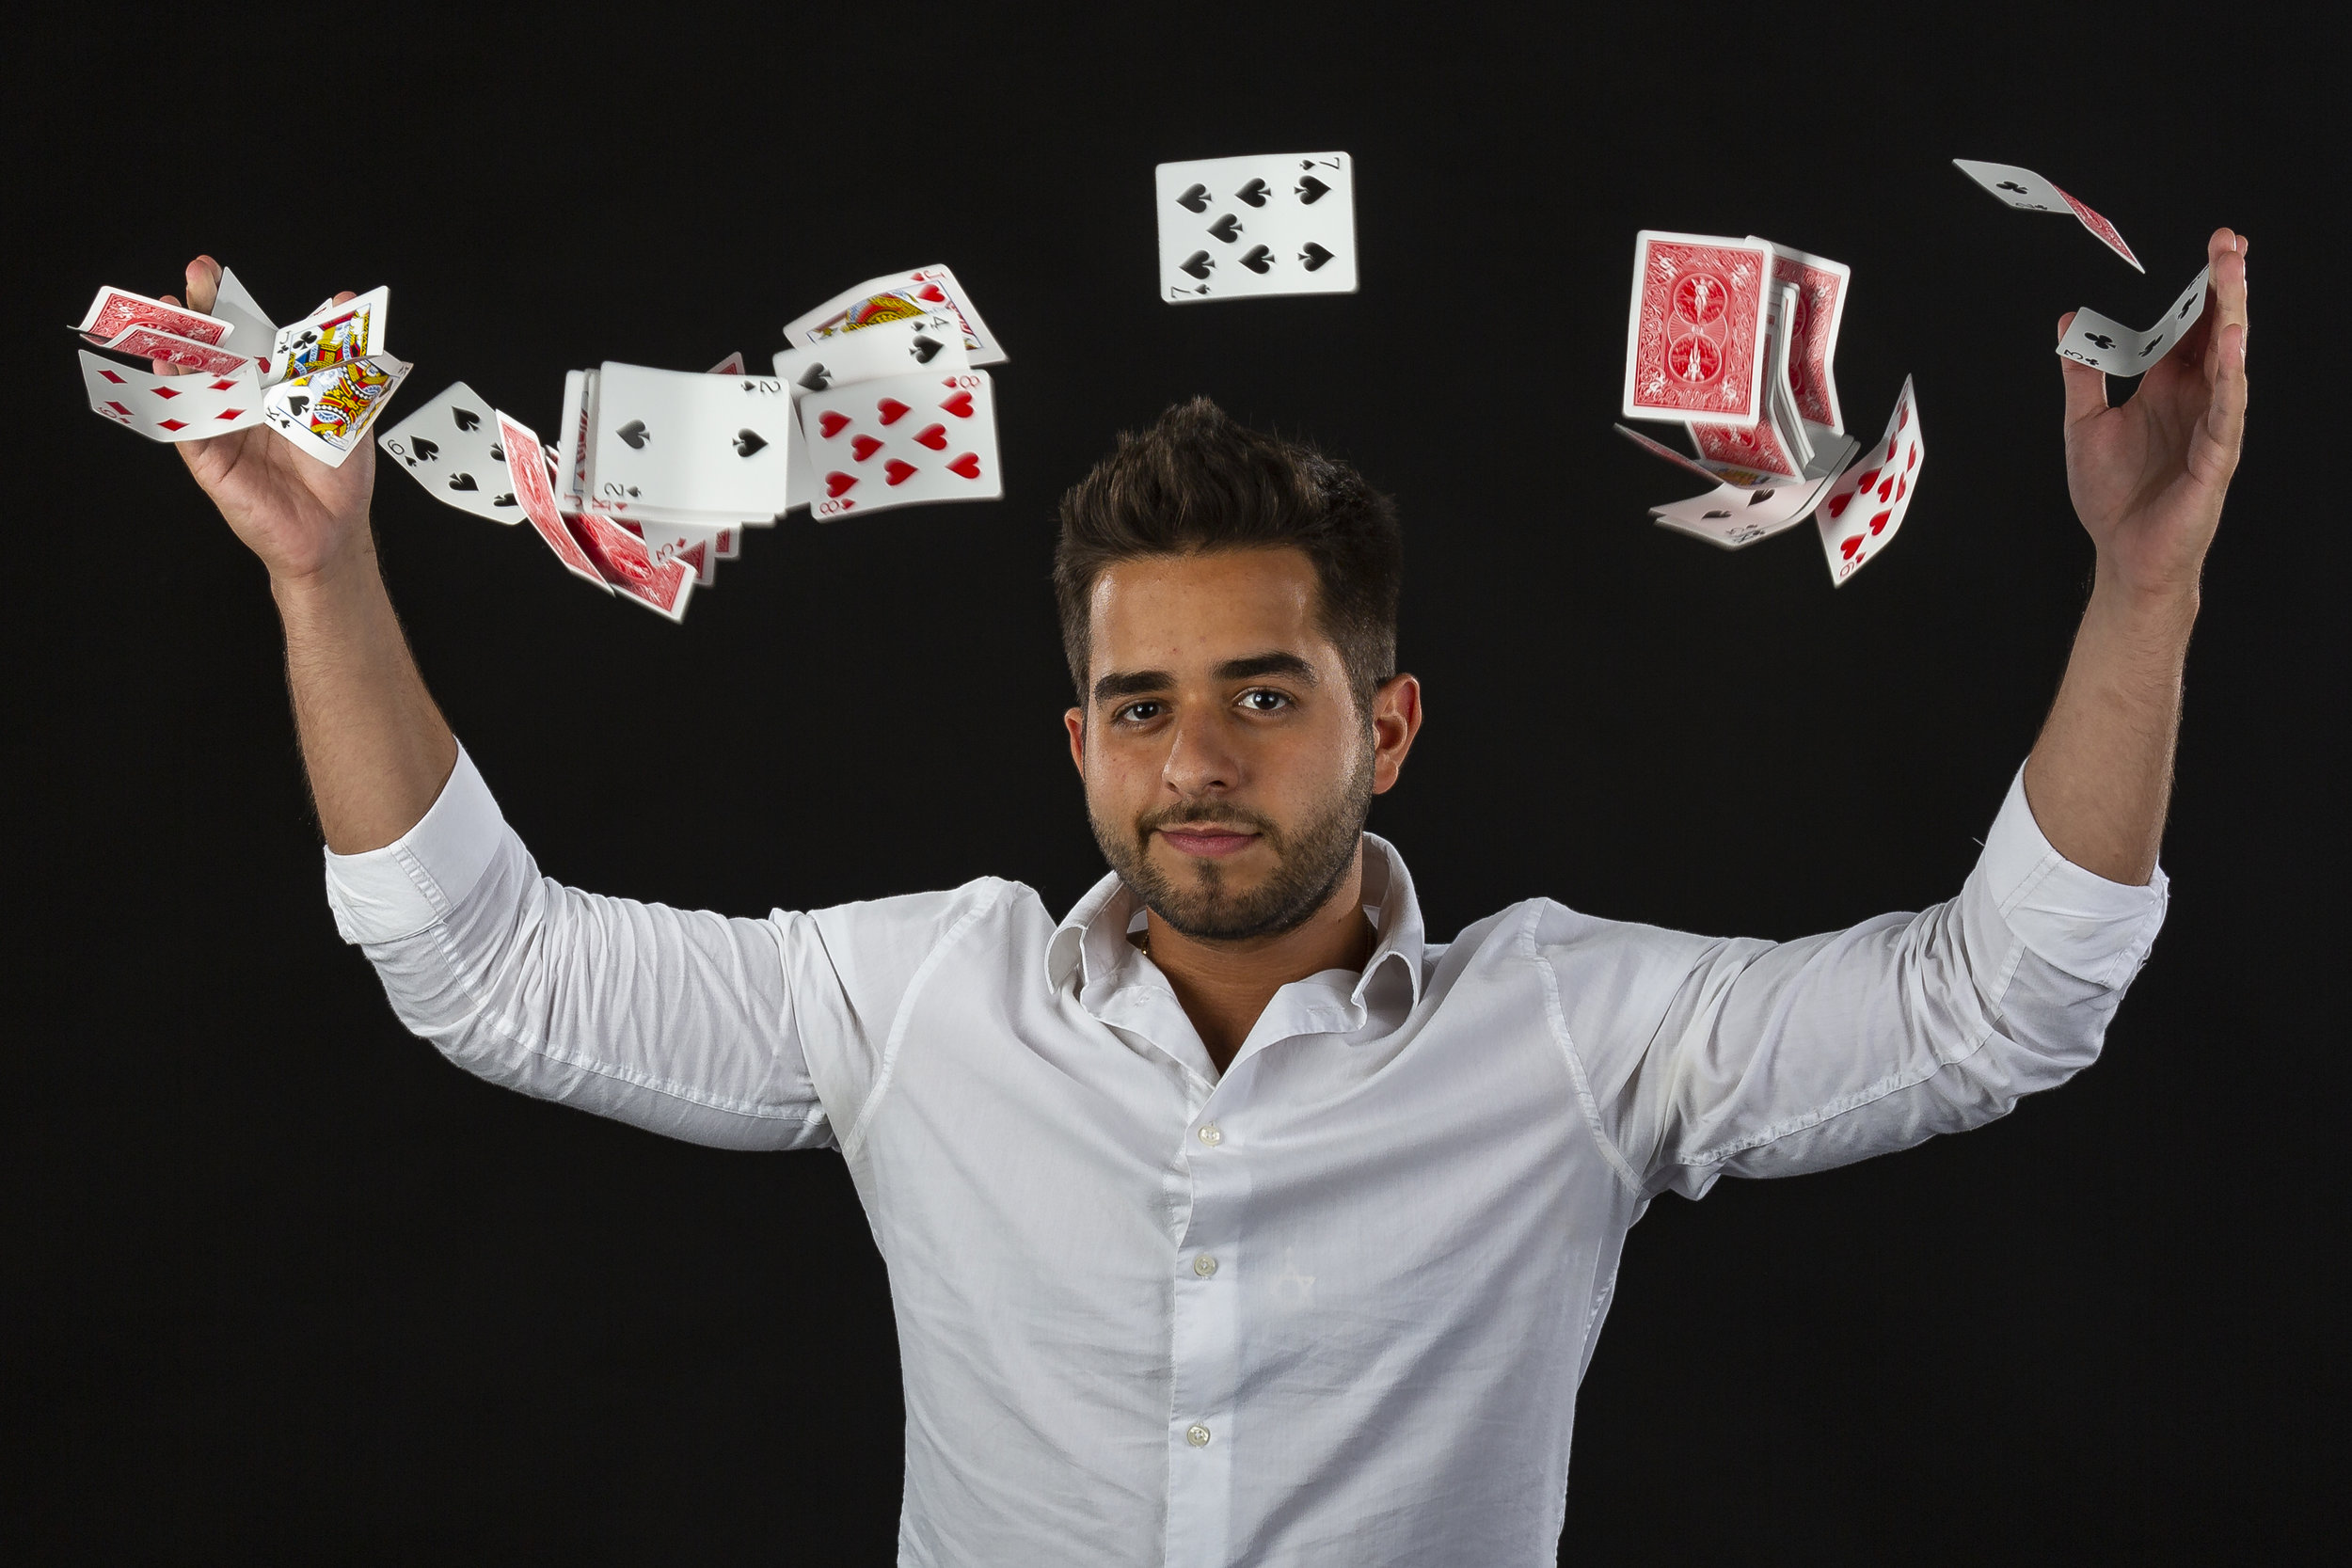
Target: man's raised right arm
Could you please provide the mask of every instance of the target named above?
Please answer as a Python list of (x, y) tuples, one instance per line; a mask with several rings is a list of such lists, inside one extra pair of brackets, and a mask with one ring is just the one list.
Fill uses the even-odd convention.
[[(403, 1022), (469, 1071), (507, 1086), (697, 1142), (738, 1148), (795, 1148), (830, 1141), (829, 1109), (854, 1108), (864, 1095), (865, 1023), (832, 958), (819, 916), (782, 913), (753, 921), (590, 895), (542, 877), (426, 690), (379, 573), (369, 514), (374, 452), (364, 444), (336, 469), (260, 426), (179, 448), (237, 536), (263, 561), (285, 630), (288, 677), (305, 767), (327, 848), (326, 889), (340, 932), (366, 951)], [(202, 257), (187, 269), (189, 304), (212, 307), (220, 269)], [(821, 1097), (809, 1062), (812, 1035), (827, 1083)], [(834, 931), (833, 943), (866, 945), (866, 931)]]

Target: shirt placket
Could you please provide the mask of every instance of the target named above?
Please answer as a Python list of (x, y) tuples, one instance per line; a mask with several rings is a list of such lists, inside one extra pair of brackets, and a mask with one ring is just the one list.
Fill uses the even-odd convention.
[(1250, 1187), (1245, 1098), (1230, 1076), (1205, 1101), (1185, 1130), (1178, 1163), (1185, 1177), (1189, 1196), (1173, 1264), (1171, 1330), (1171, 1405), (1168, 1432), (1168, 1486), (1166, 1560), (1170, 1568), (1205, 1568), (1230, 1560), (1233, 1457), (1240, 1430), (1242, 1288), (1248, 1262), (1241, 1241)]

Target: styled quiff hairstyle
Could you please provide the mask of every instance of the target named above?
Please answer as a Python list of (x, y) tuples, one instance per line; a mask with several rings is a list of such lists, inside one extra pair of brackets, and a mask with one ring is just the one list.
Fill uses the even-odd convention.
[(1307, 446), (1241, 426), (1204, 396), (1168, 408), (1150, 429), (1119, 435), (1116, 450), (1061, 499), (1054, 578), (1065, 651), (1081, 708), (1088, 706), (1087, 678), (1090, 657), (1089, 598), (1098, 574), (1120, 561), (1230, 549), (1298, 549), (1311, 560), (1318, 576), (1320, 626), (1342, 657), (1359, 712), (1369, 716), (1373, 689), (1395, 673), (1403, 532), (1392, 499), (1370, 486), (1357, 470)]

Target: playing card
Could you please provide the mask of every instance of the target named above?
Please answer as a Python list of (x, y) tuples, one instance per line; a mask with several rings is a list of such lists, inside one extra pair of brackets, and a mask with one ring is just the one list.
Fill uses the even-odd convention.
[(545, 451), (534, 433), (504, 413), (493, 411), (498, 445), (503, 454), (507, 484), (536, 532), (570, 572), (609, 592), (611, 588), (585, 549), (565, 526), (557, 507), (553, 488), (548, 481)]
[(645, 546), (652, 563), (658, 566), (675, 560), (683, 562), (694, 571), (699, 586), (709, 586), (715, 582), (719, 528), (633, 518), (615, 518), (624, 524), (636, 523), (634, 531)]
[(264, 417), (287, 438), (331, 467), (339, 467), (364, 438), (366, 433), (413, 367), (387, 355), (342, 361), (309, 373), (291, 376), (262, 392)]
[(794, 399), (829, 387), (927, 371), (943, 375), (963, 372), (971, 365), (961, 332), (945, 312), (933, 312), (872, 325), (806, 348), (787, 348), (775, 355), (773, 374), (790, 384)]
[(554, 488), (559, 511), (575, 515), (584, 510), (582, 497), (586, 466), (587, 388), (594, 372), (571, 371), (566, 372), (555, 452)]
[(167, 363), (191, 372), (215, 376), (232, 374), (253, 362), (248, 357), (201, 341), (185, 338), (145, 324), (133, 325), (102, 344), (106, 350), (148, 361)]
[(230, 269), (224, 267), (217, 284), (213, 314), (231, 326), (231, 339), (239, 350), (255, 356), (264, 388), (279, 378), (282, 362), (275, 356), (276, 326)]
[(2160, 360), (2198, 323), (2205, 304), (2210, 277), (2210, 265), (2199, 273), (2163, 318), (2144, 332), (2135, 331), (2089, 308), (2079, 309), (2058, 346), (2057, 353), (2111, 375), (2137, 376)]
[(569, 520), (578, 545), (613, 590), (658, 611), (675, 622), (682, 620), (687, 598), (696, 583), (696, 573), (685, 562), (675, 559), (665, 563), (653, 562), (644, 542), (606, 516), (592, 513)]
[(338, 306), (331, 303), (304, 319), (278, 329), (271, 356), (281, 362), (281, 374), (291, 378), (347, 361), (379, 354), (383, 346), (389, 289), (379, 287)]
[(1622, 413), (1626, 418), (1692, 420), (1735, 427), (1754, 426), (1762, 415), (1764, 321), (1769, 302), (1772, 253), (1767, 245), (1720, 237), (1644, 230), (1637, 237)]
[(1357, 292), (1358, 286), (1351, 158), (1343, 151), (1283, 155), (1258, 155), (1160, 164), (1155, 170), (1161, 294), (1172, 304), (1245, 296)]
[(1835, 584), (1841, 584), (1891, 541), (1902, 523), (1918, 482), (1924, 449), (1912, 381), (1907, 377), (1883, 438), (1840, 476), (1814, 512), (1828, 569)]
[(1851, 277), (1849, 266), (1766, 241), (1772, 253), (1772, 274), (1777, 282), (1796, 287), (1796, 307), (1788, 319), (1790, 393), (1800, 418), (1838, 436), (1844, 431), (1833, 373), (1834, 357)]
[(798, 349), (825, 343), (877, 325), (938, 311), (953, 317), (962, 327), (970, 365), (977, 367), (1005, 362), (1007, 356), (947, 266), (935, 265), (867, 280), (787, 324), (783, 334), (788, 346)]
[(155, 440), (170, 442), (202, 438), (248, 427), (262, 420), (262, 395), (255, 368), (249, 365), (230, 376), (163, 375), (109, 361), (88, 351), (77, 351), (92, 409), (100, 415)]
[(1795, 437), (1800, 424), (1786, 391), (1788, 360), (1787, 337), (1782, 324), (1796, 293), (1793, 286), (1774, 285), (1775, 299), (1768, 313), (1764, 341), (1763, 415), (1751, 425), (1741, 426), (1693, 420), (1688, 425), (1703, 464), (1712, 469), (1746, 469), (1771, 480), (1793, 482), (1802, 477), (1811, 449)]
[(438, 500), (476, 515), (510, 526), (525, 517), (509, 479), (503, 450), (499, 444), (494, 410), (467, 385), (460, 381), (450, 386), (397, 425), (376, 436), (379, 447)]
[[(1707, 494), (1651, 509), (1650, 516), (1661, 526), (1729, 549), (1738, 549), (1802, 522), (1833, 481), (1834, 473), (1748, 489), (1725, 483)], [(1849, 455), (1856, 445), (1849, 438), (1839, 438), (1836, 446)]]
[(1723, 476), (1683, 453), (1649, 436), (1637, 432), (1623, 424), (1613, 424), (1613, 429), (1642, 449), (1681, 467), (1700, 478), (1712, 482), (1722, 482)]
[(740, 375), (745, 372), (746, 363), (744, 355), (739, 350), (731, 353), (715, 365), (706, 373), (734, 375)]
[(786, 509), (795, 426), (786, 382), (774, 377), (740, 377), (665, 371), (611, 362), (598, 368), (584, 497), (591, 510), (628, 511), (640, 506), (714, 514), (719, 520), (771, 517)]
[(2019, 210), (2054, 213), (2071, 211), (2087, 230), (2138, 271), (2145, 271), (2114, 226), (2102, 215), (2036, 172), (2014, 166), (1954, 158), (1953, 164), (2007, 205)]
[(105, 285), (100, 289), (82, 323), (74, 329), (101, 347), (132, 326), (143, 325), (211, 345), (219, 345), (232, 334), (234, 324), (225, 319)]
[(946, 500), (997, 498), (1003, 494), (991, 380), (983, 371), (942, 376), (921, 373), (827, 388), (805, 396), (800, 405), (816, 494), (811, 512), (821, 520), (887, 507)]

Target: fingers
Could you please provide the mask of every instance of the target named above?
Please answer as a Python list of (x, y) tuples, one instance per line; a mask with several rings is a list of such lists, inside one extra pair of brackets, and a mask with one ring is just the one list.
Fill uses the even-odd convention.
[(219, 278), (223, 270), (219, 263), (208, 255), (200, 255), (187, 265), (185, 272), (188, 302), (190, 309), (209, 313), (216, 302)]
[(2208, 353), (2208, 401), (2189, 458), (2189, 467), (2198, 481), (2210, 485), (2226, 484), (2234, 470), (2241, 451), (2248, 388), (2245, 368), (2246, 327), (2242, 322), (2222, 326), (2214, 332)]
[(342, 291), (336, 293), (330, 302), (333, 305), (340, 305), (347, 302), (357, 297), (356, 292), (350, 291)]
[(2246, 240), (2225, 228), (2217, 230), (2209, 241), (2209, 259), (2212, 269), (2213, 308), (2208, 317), (2214, 327), (2206, 344), (2205, 368), (2209, 382), (2216, 373), (2215, 355), (2228, 327), (2239, 327), (2238, 354), (2242, 363), (2245, 338), (2248, 326)]
[[(2064, 387), (2065, 402), (2064, 422), (2068, 429), (2087, 419), (2093, 418), (2106, 411), (2107, 404), (2104, 372), (2061, 356), (2059, 359)], [(2068, 311), (2058, 321), (2058, 338), (2061, 341), (2077, 312)]]

